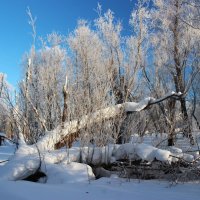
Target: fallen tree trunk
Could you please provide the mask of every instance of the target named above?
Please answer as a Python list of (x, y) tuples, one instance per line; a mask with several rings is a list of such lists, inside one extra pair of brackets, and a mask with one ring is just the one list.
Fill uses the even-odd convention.
[(134, 112), (139, 112), (145, 109), (150, 106), (161, 102), (169, 98), (178, 97), (178, 98), (182, 96), (182, 93), (177, 93), (173, 92), (159, 99), (156, 99), (149, 97), (137, 103), (135, 102), (127, 102), (96, 111), (96, 112), (84, 116), (79, 120), (74, 120), (69, 122), (65, 122), (64, 126), (59, 126), (54, 130), (50, 132), (47, 132), (45, 136), (40, 140), (37, 143), (37, 145), (38, 149), (43, 151), (46, 150), (53, 150), (56, 144), (64, 138), (65, 136), (76, 133), (79, 130), (89, 125), (100, 122), (103, 120), (107, 120), (121, 115), (125, 112), (127, 113)]

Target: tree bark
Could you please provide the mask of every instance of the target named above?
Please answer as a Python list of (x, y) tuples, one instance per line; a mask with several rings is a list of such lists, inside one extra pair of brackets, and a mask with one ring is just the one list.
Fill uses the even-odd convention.
[(169, 117), (169, 121), (168, 123), (170, 128), (169, 131), (168, 142), (168, 146), (174, 146), (175, 144), (175, 123), (174, 123), (176, 115), (175, 117), (175, 109), (176, 101), (173, 99), (169, 99), (168, 106), (169, 111), (170, 115)]
[(68, 96), (67, 87), (67, 83), (68, 79), (67, 78), (67, 74), (66, 76), (65, 85), (63, 87), (63, 96), (64, 104), (63, 108), (62, 121), (62, 126), (64, 129), (64, 122), (66, 121), (67, 117), (67, 111), (68, 107), (67, 104)]
[(64, 85), (63, 92), (64, 104), (62, 118), (62, 122), (63, 124), (66, 120), (67, 118), (67, 107), (68, 109), (67, 102), (68, 95), (67, 92), (66, 88)]
[[(174, 6), (175, 4), (176, 13), (174, 19), (174, 27), (172, 31), (173, 31), (174, 43), (174, 61), (176, 74), (174, 74), (173, 79), (174, 77), (174, 82), (177, 94), (179, 92), (184, 93), (185, 91), (185, 85), (183, 77), (183, 65), (181, 65), (181, 61), (179, 49), (179, 43), (180, 37), (178, 28), (179, 28), (179, 6), (179, 0), (176, 0)], [(192, 135), (191, 130), (189, 119), (186, 106), (186, 100), (184, 96), (183, 95), (180, 99), (181, 106), (181, 110), (183, 117), (183, 121), (185, 125), (186, 123), (186, 127), (184, 130), (184, 135), (185, 135), (190, 138), (190, 143), (193, 144), (194, 144), (194, 140)]]

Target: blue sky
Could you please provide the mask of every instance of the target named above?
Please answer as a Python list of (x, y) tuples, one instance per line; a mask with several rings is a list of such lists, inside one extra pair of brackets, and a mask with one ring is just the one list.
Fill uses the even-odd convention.
[(44, 36), (54, 31), (58, 32), (62, 34), (67, 34), (75, 28), (77, 23), (77, 19), (83, 19), (92, 20), (98, 16), (95, 12), (98, 1), (102, 6), (104, 12), (109, 8), (114, 12), (117, 19), (121, 19), (124, 25), (124, 31), (129, 31), (128, 22), (131, 11), (133, 8), (135, 0), (0, 0), (0, 72), (6, 73), (8, 81), (13, 85), (16, 86), (21, 77), (22, 68), (21, 66), (21, 62), (23, 54), (28, 51), (31, 45), (32, 40), (31, 33), (31, 28), (28, 23), (28, 17), (26, 13), (27, 6), (31, 9), (32, 14), (37, 17), (36, 27), (37, 31), (37, 36)]

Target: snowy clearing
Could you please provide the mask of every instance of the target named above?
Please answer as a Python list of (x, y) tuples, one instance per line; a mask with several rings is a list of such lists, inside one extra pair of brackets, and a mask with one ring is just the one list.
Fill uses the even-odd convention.
[[(43, 160), (41, 169), (47, 176), (39, 180), (40, 183), (36, 183), (25, 181), (8, 181), (11, 180), (15, 180), (22, 179), (24, 174), (31, 174), (32, 170), (36, 170), (39, 164), (38, 156), (33, 146), (22, 146), (16, 153), (14, 157), (12, 157), (15, 149), (13, 145), (6, 145), (0, 147), (0, 160), (7, 159), (11, 160), (7, 163), (3, 163), (0, 167), (0, 191), (2, 200), (13, 200), (11, 199), (22, 200), (24, 199), (29, 200), (41, 199), (46, 200), (64, 199), (103, 200), (112, 199), (119, 200), (123, 199), (156, 200), (160, 200), (162, 195), (162, 200), (168, 200), (169, 198), (175, 200), (186, 200), (190, 199), (195, 200), (199, 199), (200, 193), (199, 186), (200, 186), (199, 182), (181, 183), (170, 185), (173, 183), (167, 181), (149, 180), (123, 179), (112, 173), (110, 178), (101, 178), (96, 180), (90, 166), (76, 162), (80, 156), (80, 147), (72, 147), (67, 154), (66, 149), (54, 151), (43, 152), (42, 155)], [(141, 158), (145, 160), (151, 161), (155, 158), (163, 162), (170, 161), (174, 162), (169, 155), (174, 154), (187, 159), (195, 158), (191, 155), (183, 154), (183, 150), (177, 147), (171, 147), (166, 150), (157, 148), (151, 145), (153, 143), (157, 143), (161, 140), (160, 135), (156, 137), (144, 137), (143, 143), (130, 143), (122, 145), (109, 145), (109, 147), (90, 149), (87, 146), (82, 149), (82, 160), (91, 159), (91, 153), (93, 154), (93, 163), (106, 162), (106, 157), (101, 155), (106, 155), (113, 161), (127, 156), (131, 159), (136, 159)], [(179, 144), (182, 142), (188, 147), (185, 140), (179, 140)], [(136, 135), (132, 140), (139, 140)], [(88, 151), (90, 155), (86, 155)]]
[(93, 200), (109, 200), (113, 199), (118, 200), (124, 199), (149, 200), (160, 200), (162, 197), (162, 200), (167, 200), (171, 199), (176, 200), (186, 200), (190, 199), (195, 200), (199, 200), (200, 192), (199, 185), (190, 183), (186, 184), (179, 184), (175, 186), (170, 187), (169, 183), (165, 182), (151, 181), (143, 181), (139, 182), (136, 180), (128, 182), (126, 180), (115, 178), (101, 178), (101, 179), (93, 181), (89, 184), (90, 183), (75, 183), (59, 185), (44, 184), (34, 183), (22, 181), (13, 182), (5, 181), (0, 181), (0, 191), (2, 200), (13, 200), (11, 199), (20, 200), (34, 200), (38, 199), (49, 200), (53, 200), (57, 199), (62, 200), (70, 199)]

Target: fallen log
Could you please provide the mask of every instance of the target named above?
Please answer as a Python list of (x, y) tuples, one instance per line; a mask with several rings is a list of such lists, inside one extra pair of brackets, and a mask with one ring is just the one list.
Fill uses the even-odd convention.
[(38, 149), (43, 151), (46, 150), (52, 150), (56, 147), (54, 146), (61, 141), (68, 135), (76, 133), (79, 130), (85, 127), (102, 121), (103, 120), (108, 120), (117, 116), (118, 116), (122, 115), (125, 111), (125, 113), (135, 112), (139, 112), (143, 110), (148, 108), (150, 106), (161, 102), (169, 98), (180, 98), (182, 95), (182, 93), (177, 93), (173, 92), (161, 98), (157, 99), (156, 99), (149, 97), (144, 99), (137, 103), (135, 102), (125, 102), (125, 103), (112, 106), (108, 107), (109, 108), (102, 109), (84, 116), (79, 120), (75, 120), (67, 122), (64, 123), (64, 126), (60, 125), (54, 130), (46, 133), (44, 137), (37, 142), (37, 145)]

